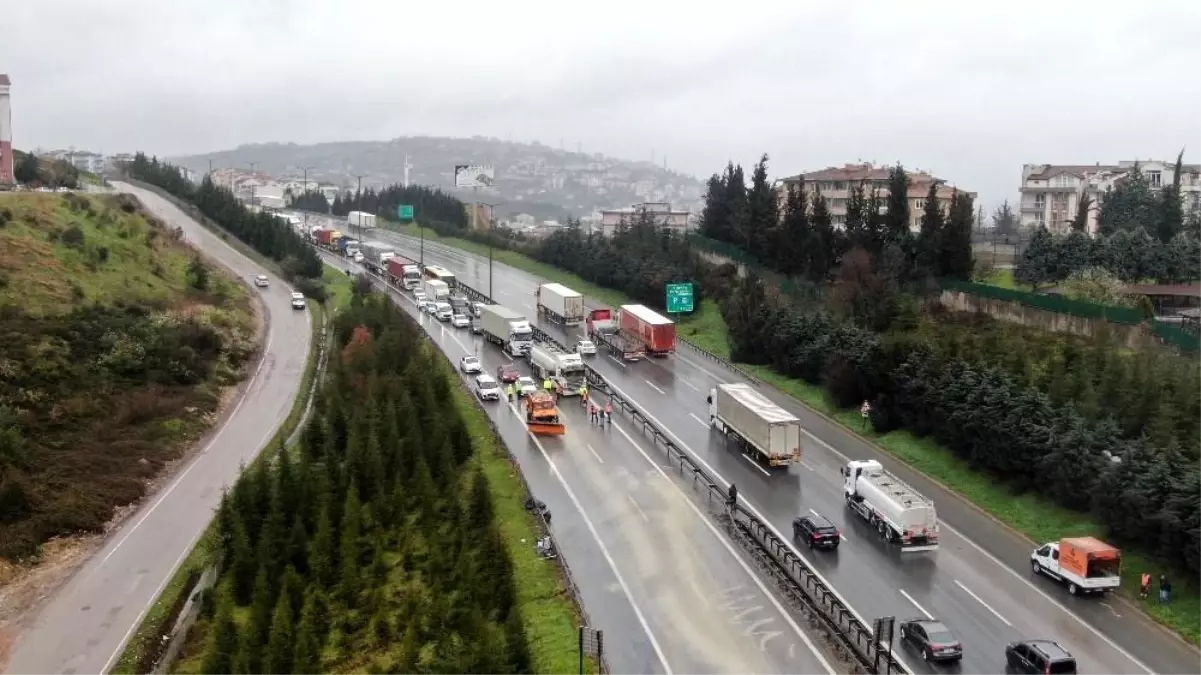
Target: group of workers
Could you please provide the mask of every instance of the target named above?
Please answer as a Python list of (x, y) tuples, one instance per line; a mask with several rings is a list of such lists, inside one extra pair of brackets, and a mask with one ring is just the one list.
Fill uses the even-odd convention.
[[(589, 390), (585, 382), (578, 390), (582, 406), (589, 410), (590, 419), (593, 424), (611, 424), (612, 406), (612, 401), (606, 401), (602, 407), (589, 399)], [(542, 385), (544, 391), (554, 395), (557, 403), (558, 397), (562, 395), (562, 387), (549, 378), (545, 378)], [(509, 401), (513, 401), (517, 392), (514, 383), (509, 383), (506, 387), (506, 394)]]

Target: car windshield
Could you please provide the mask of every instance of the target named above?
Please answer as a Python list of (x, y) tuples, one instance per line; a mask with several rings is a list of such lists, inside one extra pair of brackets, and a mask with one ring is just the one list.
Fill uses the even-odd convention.
[(473, 357), (465, 357), (463, 362), (467, 365), (478, 365), (479, 362), (477, 358)]
[(489, 380), (490, 381), (483, 381), (478, 384), (481, 389), (493, 389), (497, 387), (497, 383), (493, 381)]
[(517, 381), (524, 386), (534, 386), (534, 383), (532, 379), (528, 377), (522, 377)]

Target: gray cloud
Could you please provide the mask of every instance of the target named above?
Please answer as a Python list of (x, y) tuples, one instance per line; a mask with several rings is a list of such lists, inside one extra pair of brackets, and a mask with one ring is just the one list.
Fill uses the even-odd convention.
[(1072, 2), (822, 4), (772, 1), (707, 6), (693, 2), (626, 2), (415, 3), (299, 0), (104, 0), (15, 1), (3, 10), (0, 71), (12, 75), (16, 146), (73, 146), (109, 152), (143, 149), (160, 154), (199, 152), (250, 142), (379, 139), (411, 134), (512, 137), (636, 158), (666, 157), (673, 167), (706, 176), (730, 158), (748, 164), (766, 150), (777, 175), (862, 159), (921, 167), (980, 193), (989, 204), (1014, 195), (1022, 162), (1085, 162), (1172, 156), (1183, 145), (1199, 146), (1201, 91), (1196, 75), (1201, 58), (1201, 5), (1185, 0), (1142, 6)]

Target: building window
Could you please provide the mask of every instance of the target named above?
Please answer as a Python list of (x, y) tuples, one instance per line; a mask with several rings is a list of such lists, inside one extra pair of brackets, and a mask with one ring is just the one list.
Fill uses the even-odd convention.
[(1041, 210), (1045, 208), (1045, 203), (1046, 197), (1045, 193), (1040, 193), (1035, 195), (1035, 207)]
[(1162, 177), (1160, 171), (1150, 171), (1146, 173), (1150, 187), (1154, 188), (1158, 188), (1162, 186)]
[(914, 202), (914, 209), (925, 209), (925, 199), (915, 199)]

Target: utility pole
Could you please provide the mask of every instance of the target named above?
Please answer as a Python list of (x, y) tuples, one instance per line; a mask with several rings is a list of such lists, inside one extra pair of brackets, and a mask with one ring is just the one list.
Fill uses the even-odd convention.
[[(307, 196), (308, 191), (307, 174), (309, 170), (316, 167), (307, 166), (306, 167), (302, 167), (303, 177), (302, 196)], [(309, 232), (307, 224), (307, 207), (303, 210), (304, 226), (303, 224), (305, 236), (308, 236)]]
[(406, 189), (410, 187), (410, 172), (413, 167), (409, 160), (409, 155), (405, 154), (404, 165), (403, 184)]
[(492, 286), (493, 278), (493, 240), (495, 223), (496, 223), (494, 212), (495, 207), (503, 204), (504, 202), (494, 203), (477, 203), (477, 211), (478, 205), (489, 206), (488, 226), (489, 224), (488, 233), (488, 294), (489, 298), (493, 298), (493, 290)]
[[(361, 175), (356, 175), (357, 183), (357, 187), (356, 210), (362, 212), (362, 190), (361, 186), (363, 178), (369, 176), (369, 174), (363, 174)], [(358, 226), (359, 240), (363, 241), (361, 220)]]
[(252, 208), (255, 202), (257, 183), (255, 176), (255, 166), (258, 162), (249, 162), (252, 183), (251, 186), (251, 195), (250, 204)]

